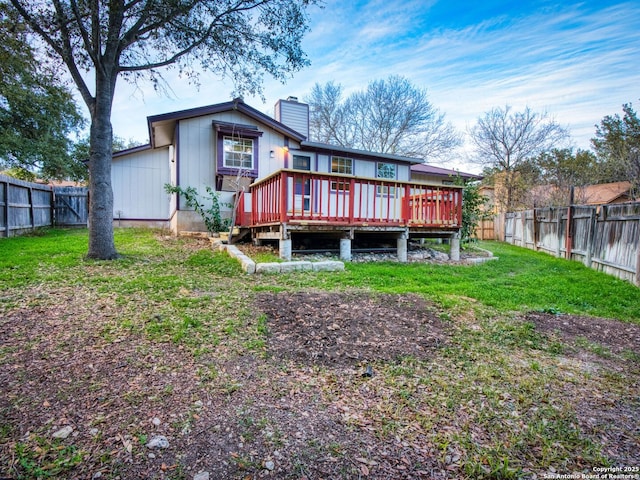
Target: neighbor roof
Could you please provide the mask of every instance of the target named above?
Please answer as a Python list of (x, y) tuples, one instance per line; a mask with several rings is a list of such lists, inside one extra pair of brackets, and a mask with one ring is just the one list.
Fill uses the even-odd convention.
[(623, 182), (618, 182), (585, 186), (576, 188), (576, 200), (580, 201), (584, 204), (589, 204), (593, 205), (598, 204), (609, 204), (621, 198), (631, 200), (630, 191), (631, 183), (627, 181), (621, 181)]

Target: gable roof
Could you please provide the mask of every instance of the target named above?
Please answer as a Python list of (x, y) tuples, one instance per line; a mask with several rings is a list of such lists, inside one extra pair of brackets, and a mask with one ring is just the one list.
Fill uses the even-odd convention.
[[(231, 111), (237, 111), (285, 136), (298, 142), (304, 150), (343, 155), (356, 158), (377, 158), (394, 162), (412, 164), (411, 169), (421, 166), (425, 160), (421, 159), (392, 154), (374, 152), (335, 145), (309, 141), (305, 135), (301, 133), (248, 105), (241, 98), (237, 98), (232, 101), (155, 115), (147, 117), (150, 143), (115, 153), (114, 156), (120, 156), (139, 151), (167, 146), (173, 144), (176, 125), (178, 121), (207, 115), (211, 115)], [(436, 167), (428, 167), (439, 172), (429, 172), (440, 176), (447, 175), (459, 175), (464, 179), (470, 179), (482, 178), (474, 175)]]
[(147, 118), (151, 148), (156, 148), (172, 144), (176, 121), (230, 111), (237, 111), (269, 127), (278, 132), (299, 142), (303, 141), (306, 137), (300, 133), (275, 120), (267, 115), (244, 103), (241, 98), (237, 98), (232, 101), (157, 115), (151, 116)]

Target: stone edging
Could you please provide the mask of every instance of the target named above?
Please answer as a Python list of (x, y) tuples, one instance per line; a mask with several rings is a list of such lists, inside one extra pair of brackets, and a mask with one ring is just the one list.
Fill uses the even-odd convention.
[(240, 263), (242, 268), (247, 274), (262, 273), (272, 274), (279, 273), (288, 273), (298, 271), (344, 271), (344, 263), (340, 261), (321, 261), (317, 262), (303, 261), (288, 262), (256, 263), (250, 258), (239, 250), (236, 246), (224, 244), (218, 240), (212, 242), (212, 247), (222, 251), (226, 251), (230, 257), (237, 259)]

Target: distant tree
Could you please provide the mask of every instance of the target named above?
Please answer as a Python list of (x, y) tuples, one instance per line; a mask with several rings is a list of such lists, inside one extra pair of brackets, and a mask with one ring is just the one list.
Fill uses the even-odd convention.
[[(86, 182), (88, 179), (88, 169), (87, 165), (90, 155), (90, 140), (89, 136), (85, 136), (74, 143), (71, 149), (72, 166), (69, 177), (72, 180)], [(125, 140), (124, 138), (114, 135), (112, 142), (112, 153), (142, 145), (142, 142), (133, 139)]]
[(329, 82), (323, 86), (316, 83), (311, 92), (305, 99), (310, 104), (310, 121), (311, 137), (316, 141), (335, 144), (350, 148), (436, 160), (441, 158), (462, 141), (451, 125), (445, 122), (444, 116), (429, 102), (426, 90), (416, 87), (406, 78), (399, 76), (391, 76), (384, 80), (371, 81), (365, 90), (352, 93), (348, 98), (342, 98), (342, 86)]
[(596, 135), (591, 141), (597, 156), (603, 179), (610, 182), (626, 180), (630, 182), (636, 191), (640, 190), (640, 121), (631, 103), (622, 105), (624, 114), (622, 118), (617, 114), (610, 116), (605, 116), (599, 125), (596, 125)]
[(33, 51), (27, 42), (27, 32), (13, 11), (4, 4), (0, 3), (0, 96), (0, 165), (27, 176), (61, 179), (72, 175), (73, 161), (69, 154), (71, 144), (70, 135), (82, 126), (83, 120), (69, 89), (57, 79), (54, 71), (36, 60)]
[(567, 130), (552, 120), (544, 113), (534, 113), (528, 106), (521, 112), (514, 112), (510, 106), (503, 108), (494, 108), (478, 119), (476, 125), (469, 131), (470, 137), (474, 145), (476, 154), (475, 160), (479, 164), (493, 168), (502, 174), (503, 194), (495, 199), (505, 208), (509, 210), (516, 208), (521, 200), (518, 193), (518, 185), (521, 181), (522, 172), (518, 170), (523, 168), (527, 160), (562, 144), (569, 136)]
[[(113, 194), (111, 184), (112, 140), (111, 112), (117, 80), (121, 75), (133, 82), (148, 78), (157, 86), (163, 86), (161, 68), (176, 64), (182, 74), (197, 81), (199, 68), (234, 80), (238, 92), (260, 93), (264, 71), (283, 81), (293, 72), (309, 64), (300, 46), (303, 34), (308, 30), (306, 8), (317, 0), (96, 0), (79, 2), (75, 0), (1, 0), (3, 4), (9, 2), (47, 49), (47, 57), (65, 65), (88, 109), (91, 117), (89, 172), (90, 201), (88, 258), (111, 259), (118, 257), (113, 238)], [(83, 72), (91, 72), (95, 83), (90, 87)]]
[(570, 187), (599, 183), (597, 159), (592, 152), (579, 149), (575, 152), (569, 148), (563, 149), (553, 149), (547, 152), (543, 152), (532, 160), (540, 172), (539, 184), (545, 187), (545, 197), (543, 202), (536, 202), (536, 206), (549, 205), (567, 205), (570, 199)]

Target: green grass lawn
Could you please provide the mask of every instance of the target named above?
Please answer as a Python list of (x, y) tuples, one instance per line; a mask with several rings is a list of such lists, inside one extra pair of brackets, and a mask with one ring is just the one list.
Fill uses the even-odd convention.
[[(487, 242), (479, 245), (492, 251), (499, 259), (481, 265), (457, 266), (431, 264), (363, 263), (348, 264), (344, 274), (296, 276), (283, 278), (282, 285), (332, 289), (361, 288), (390, 293), (418, 293), (446, 307), (470, 299), (500, 311), (540, 311), (601, 316), (640, 324), (640, 303), (638, 287), (585, 267), (581, 264), (505, 244)], [(169, 252), (163, 252), (152, 232), (134, 229), (116, 229), (116, 246), (123, 257), (114, 263), (84, 260), (87, 246), (87, 233), (83, 230), (51, 230), (42, 235), (0, 240), (0, 284), (7, 288), (67, 278), (74, 275), (80, 280), (93, 268), (125, 273), (136, 269), (135, 277), (116, 288), (135, 288), (135, 284), (171, 284), (171, 276), (163, 273), (163, 255), (172, 263)], [(243, 275), (233, 262), (223, 261), (218, 252), (198, 252), (184, 261), (192, 267), (190, 277), (196, 277), (200, 270), (224, 272), (235, 277)], [(91, 281), (109, 283), (105, 278)], [(219, 262), (215, 265), (210, 264), (213, 257)]]
[[(171, 442), (183, 438), (187, 449), (224, 418), (237, 422), (223, 431), (226, 439), (238, 428), (247, 452), (223, 453), (216, 463), (234, 465), (232, 479), (260, 475), (262, 460), (251, 453), (269, 448), (294, 457), (296, 470), (281, 478), (299, 478), (315, 471), (313, 466), (331, 456), (333, 478), (389, 477), (376, 469), (385, 458), (363, 464), (361, 459), (395, 447), (397, 440), (403, 449), (424, 448), (425, 458), (455, 478), (532, 478), (533, 474), (584, 472), (614, 464), (607, 429), (600, 422), (616, 418), (616, 429), (639, 411), (636, 387), (640, 377), (638, 351), (627, 350), (619, 354), (584, 339), (572, 345), (556, 335), (541, 333), (518, 317), (532, 311), (616, 319), (629, 324), (640, 324), (640, 292), (638, 287), (571, 262), (505, 244), (481, 243), (500, 259), (479, 265), (352, 263), (342, 272), (301, 272), (279, 275), (245, 275), (236, 261), (200, 240), (174, 238), (153, 230), (116, 228), (115, 241), (122, 258), (114, 261), (86, 260), (87, 230), (47, 230), (36, 235), (0, 240), (0, 371), (0, 462), (0, 478), (89, 478), (98, 470), (104, 478), (151, 478), (192, 479), (186, 459), (195, 459), (193, 450), (177, 450), (169, 457), (149, 458), (142, 442), (152, 434), (150, 417), (172, 418)], [(269, 321), (254, 307), (257, 294), (311, 291), (411, 294), (425, 298), (436, 311), (451, 336), (431, 359), (408, 357), (374, 362), (375, 376), (368, 380), (333, 369), (275, 360), (269, 354)], [(286, 400), (292, 418), (314, 415), (357, 439), (366, 434), (380, 444), (368, 452), (355, 452), (358, 443), (320, 437), (302, 446), (286, 439), (299, 433), (257, 409), (278, 413)], [(114, 368), (100, 377), (97, 369), (76, 375), (66, 364), (82, 354), (103, 355), (122, 350)], [(73, 412), (80, 435), (63, 440), (51, 440), (51, 429), (64, 410)], [(50, 383), (39, 384), (31, 374), (35, 368), (61, 368)], [(193, 409), (193, 401), (205, 398), (214, 406), (210, 426), (206, 412)], [(120, 374), (126, 379), (124, 390), (112, 395), (107, 387)], [(82, 426), (113, 430), (105, 438), (83, 434)], [(409, 454), (398, 468), (422, 469)], [(167, 378), (179, 379), (192, 375), (191, 383), (176, 388)], [(135, 385), (163, 375), (142, 392)], [(56, 411), (41, 420), (43, 403)], [(598, 421), (585, 428), (585, 413)], [(617, 438), (633, 438), (636, 433), (626, 431)], [(123, 365), (136, 371), (127, 377)], [(186, 427), (193, 428), (194, 437), (187, 437)], [(149, 363), (161, 353), (169, 357)], [(108, 409), (117, 404), (122, 411)]]

